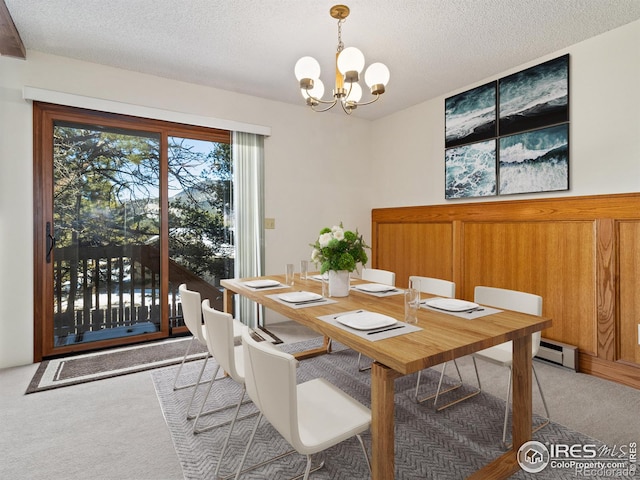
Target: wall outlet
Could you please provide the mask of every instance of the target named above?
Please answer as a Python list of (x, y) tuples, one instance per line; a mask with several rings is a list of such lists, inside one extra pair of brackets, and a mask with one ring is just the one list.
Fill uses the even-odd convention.
[(267, 229), (275, 229), (275, 218), (265, 218), (264, 221), (264, 228)]

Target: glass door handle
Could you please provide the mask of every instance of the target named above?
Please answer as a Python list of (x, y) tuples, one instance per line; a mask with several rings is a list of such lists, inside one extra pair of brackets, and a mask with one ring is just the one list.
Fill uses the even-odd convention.
[(51, 233), (51, 222), (47, 222), (46, 225), (46, 244), (47, 248), (46, 259), (46, 263), (51, 263), (51, 254), (53, 249), (55, 245), (55, 238)]

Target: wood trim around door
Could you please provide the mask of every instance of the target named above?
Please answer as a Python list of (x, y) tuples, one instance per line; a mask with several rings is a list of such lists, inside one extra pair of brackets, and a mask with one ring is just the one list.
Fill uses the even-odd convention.
[[(34, 319), (34, 362), (39, 362), (49, 356), (110, 347), (124, 344), (123, 339), (111, 339), (82, 344), (53, 348), (53, 306), (51, 300), (53, 293), (53, 276), (48, 269), (46, 261), (47, 247), (46, 224), (53, 225), (53, 128), (55, 120), (157, 133), (161, 135), (162, 143), (166, 148), (168, 136), (182, 136), (189, 138), (224, 143), (231, 143), (231, 132), (204, 127), (179, 124), (164, 121), (83, 109), (45, 103), (35, 101), (33, 105), (33, 166), (34, 170), (33, 183), (34, 218), (33, 229), (34, 282), (33, 289)], [(168, 247), (168, 222), (166, 190), (167, 182), (166, 177), (161, 183), (161, 203), (165, 208), (160, 217), (161, 227), (161, 272), (169, 272)], [(166, 338), (169, 333), (168, 312), (163, 308), (160, 332), (141, 335), (137, 337), (128, 337), (131, 343)], [(169, 287), (168, 275), (162, 273), (160, 281), (161, 295), (168, 295)], [(161, 169), (165, 178), (168, 170), (166, 165)], [(166, 164), (166, 153), (161, 158)]]

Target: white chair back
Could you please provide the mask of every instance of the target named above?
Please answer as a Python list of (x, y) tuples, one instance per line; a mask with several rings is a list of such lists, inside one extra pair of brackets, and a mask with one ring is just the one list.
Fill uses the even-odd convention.
[(244, 375), (243, 356), (241, 347), (234, 348), (234, 333), (233, 318), (231, 314), (218, 311), (211, 307), (208, 298), (202, 302), (202, 309), (206, 331), (207, 345), (209, 351), (221, 367), (232, 379), (241, 384), (244, 383)]
[(454, 282), (436, 278), (419, 276), (409, 276), (409, 285), (417, 288), (420, 292), (443, 297), (450, 298), (455, 298), (456, 286)]
[[(529, 293), (492, 287), (476, 286), (474, 293), (474, 300), (481, 304), (538, 316), (542, 316), (542, 297)], [(512, 448), (506, 443), (507, 433), (508, 413), (512, 391), (513, 342), (510, 341), (482, 350), (473, 354), (474, 366), (476, 357), (509, 368), (510, 372), (507, 390), (503, 428), (502, 443), (508, 448)], [(540, 394), (546, 414), (546, 421), (532, 430), (533, 433), (549, 423), (549, 411), (536, 373), (534, 364), (532, 362), (532, 369)], [(532, 333), (532, 357), (536, 356), (540, 346), (541, 332)], [(480, 381), (476, 367), (476, 374), (479, 386)]]
[(388, 285), (395, 286), (395, 273), (387, 270), (366, 268), (363, 267), (361, 277), (362, 280)]
[[(542, 315), (542, 297), (534, 294), (519, 291), (483, 286), (476, 286), (474, 293), (474, 301), (480, 304), (540, 316)], [(532, 355), (535, 356), (539, 350), (541, 338), (541, 330), (532, 335)]]
[(206, 345), (206, 340), (203, 333), (202, 321), (201, 297), (199, 292), (188, 290), (186, 284), (181, 284), (179, 287), (179, 291), (182, 307), (183, 316), (185, 324), (191, 333), (202, 345)]
[(300, 448), (301, 443), (298, 431), (297, 396), (296, 379), (296, 359), (291, 355), (274, 348), (267, 342), (258, 342), (252, 338), (248, 329), (242, 333), (242, 342), (244, 354), (245, 382), (247, 394), (273, 427), (295, 448)]

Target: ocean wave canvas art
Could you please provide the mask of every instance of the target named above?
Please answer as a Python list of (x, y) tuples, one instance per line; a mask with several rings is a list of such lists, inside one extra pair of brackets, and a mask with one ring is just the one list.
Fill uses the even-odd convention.
[(491, 196), (496, 195), (497, 187), (496, 180), (496, 141), (493, 139), (488, 141), (446, 149), (445, 154), (445, 198), (449, 199)]
[(500, 195), (569, 190), (569, 123), (499, 138), (499, 164), (498, 171)]
[(495, 81), (445, 99), (445, 148), (482, 141), (496, 136), (496, 83)]
[(498, 83), (499, 101), (498, 109), (499, 113), (498, 132), (500, 136), (506, 135), (569, 121), (569, 55), (565, 55), (500, 79)]
[(445, 198), (450, 199), (569, 190), (569, 55), (567, 54), (445, 99)]

